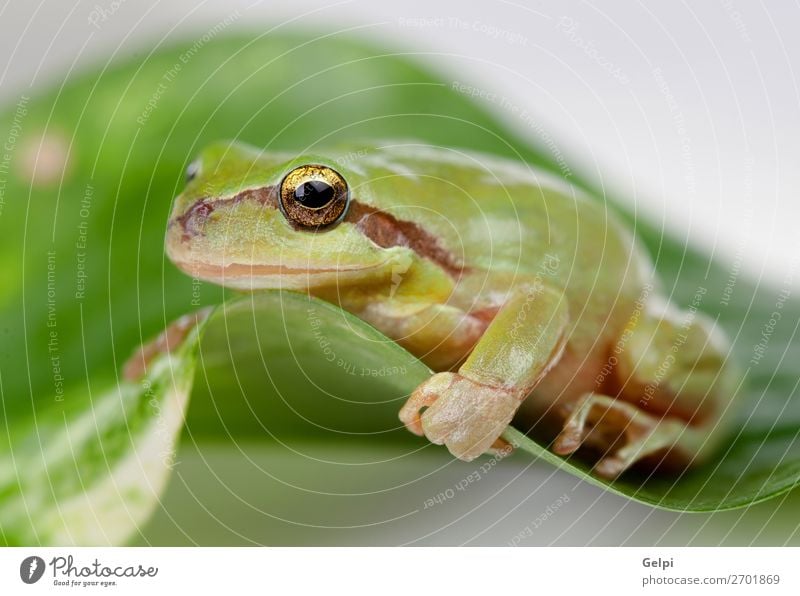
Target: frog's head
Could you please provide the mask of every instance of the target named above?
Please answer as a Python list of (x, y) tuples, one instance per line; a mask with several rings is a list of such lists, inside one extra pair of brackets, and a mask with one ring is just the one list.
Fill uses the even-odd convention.
[(167, 233), (166, 246), (168, 255), (177, 266), (192, 276), (230, 287), (245, 289), (280, 288), (307, 289), (335, 284), (350, 285), (378, 282), (391, 277), (399, 262), (415, 258), (414, 252), (406, 244), (388, 236), (376, 210), (353, 199), (354, 188), (363, 187), (357, 176), (324, 156), (265, 153), (236, 143), (218, 143), (207, 148), (187, 169), (187, 184), (183, 192), (175, 199)]

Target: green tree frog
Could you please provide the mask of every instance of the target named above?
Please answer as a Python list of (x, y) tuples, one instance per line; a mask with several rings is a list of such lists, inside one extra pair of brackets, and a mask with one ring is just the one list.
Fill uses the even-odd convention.
[(566, 456), (580, 449), (593, 459), (596, 474), (612, 479), (633, 465), (678, 467), (702, 460), (720, 441), (739, 380), (726, 361), (727, 339), (695, 307), (681, 312), (660, 293), (648, 256), (629, 229), (600, 201), (554, 176), (522, 163), (476, 153), (403, 141), (339, 147), (326, 152), (298, 154), (262, 151), (233, 141), (208, 146), (188, 169), (186, 189), (175, 199), (166, 237), (166, 252), (178, 267), (197, 278), (243, 290), (278, 288), (304, 292), (332, 302), (364, 319), (437, 371), (412, 393), (398, 415), (407, 428), (468, 461), (488, 451), (508, 448), (500, 435), (515, 416), (549, 431), (552, 451)]

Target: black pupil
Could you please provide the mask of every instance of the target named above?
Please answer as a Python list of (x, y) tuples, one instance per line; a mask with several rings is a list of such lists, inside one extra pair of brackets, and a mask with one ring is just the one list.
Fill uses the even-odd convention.
[(305, 207), (314, 209), (323, 207), (329, 203), (334, 197), (334, 190), (332, 186), (321, 180), (310, 180), (298, 186), (295, 191), (295, 198), (299, 203)]

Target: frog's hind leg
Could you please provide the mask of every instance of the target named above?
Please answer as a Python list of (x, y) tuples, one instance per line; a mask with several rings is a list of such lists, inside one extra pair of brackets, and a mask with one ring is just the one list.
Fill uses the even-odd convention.
[(662, 300), (653, 299), (629, 323), (612, 353), (615, 363), (613, 381), (598, 392), (585, 394), (573, 405), (553, 448), (559, 454), (571, 454), (582, 444), (603, 450), (604, 456), (597, 465), (597, 473), (613, 478), (641, 459), (660, 454), (655, 463), (681, 466), (701, 461), (713, 450), (728, 427), (725, 423), (735, 411), (730, 402), (735, 395), (738, 376), (726, 362), (727, 343), (707, 317), (696, 311), (681, 312)]
[(595, 471), (605, 478), (615, 478), (638, 460), (662, 452), (666, 455), (672, 447), (678, 443), (683, 433), (692, 432), (684, 424), (673, 419), (659, 419), (629, 403), (610, 396), (590, 392), (581, 397), (567, 419), (553, 446), (554, 452), (560, 455), (570, 455), (583, 445), (601, 453), (602, 457), (595, 466)]

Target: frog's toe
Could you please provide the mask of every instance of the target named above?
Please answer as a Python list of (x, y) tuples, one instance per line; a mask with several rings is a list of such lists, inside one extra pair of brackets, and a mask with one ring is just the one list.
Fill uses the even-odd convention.
[(514, 395), (507, 391), (478, 383), (458, 374), (446, 373), (447, 377), (436, 381), (437, 374), (429, 383), (437, 387), (438, 397), (421, 416), (421, 423), (425, 436), (434, 444), (444, 444), (454, 456), (465, 461), (470, 461), (493, 448), (497, 443), (499, 437), (510, 422), (518, 402)]
[(453, 373), (440, 373), (433, 376), (416, 388), (399, 412), (399, 418), (410, 432), (420, 436), (425, 434), (421, 419), (422, 413), (436, 401), (442, 391), (452, 384), (452, 377), (456, 375)]
[(487, 453), (500, 458), (504, 457), (510, 454), (514, 451), (514, 445), (501, 437), (498, 437), (494, 442), (487, 451)]
[(587, 394), (582, 397), (568, 418), (553, 445), (554, 452), (561, 455), (567, 455), (576, 451), (580, 446), (585, 445), (601, 452), (602, 456), (595, 466), (596, 473), (606, 478), (615, 478), (640, 459), (666, 449), (670, 449), (685, 430), (685, 425), (675, 420), (660, 419), (642, 411), (632, 404), (607, 396), (595, 394)]

